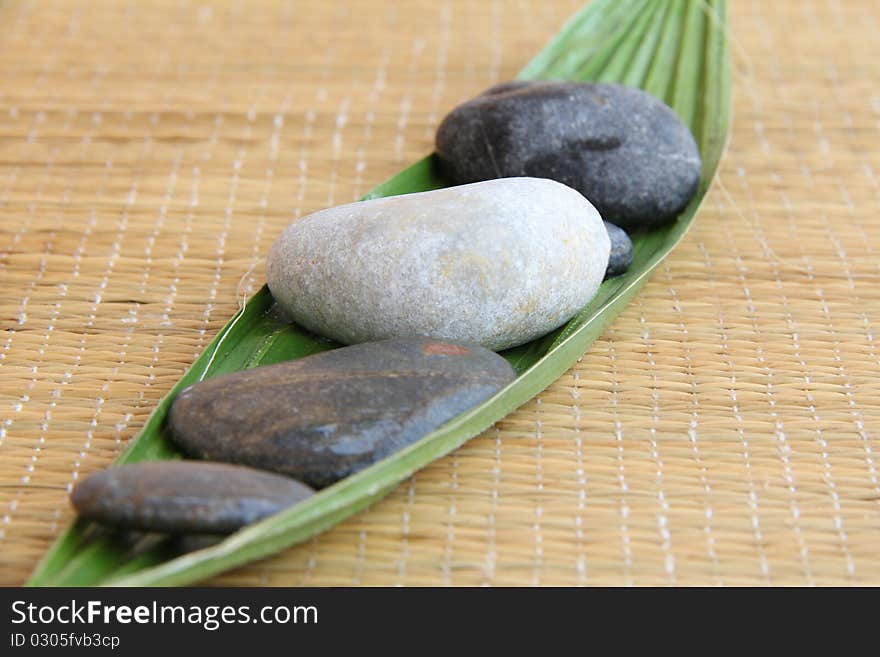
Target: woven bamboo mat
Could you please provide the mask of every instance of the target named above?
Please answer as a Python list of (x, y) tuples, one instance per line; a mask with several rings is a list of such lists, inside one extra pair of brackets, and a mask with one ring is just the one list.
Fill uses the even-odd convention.
[[(880, 88), (880, 12), (874, 0), (737, 0), (731, 4), (737, 70), (733, 140), (720, 177), (690, 235), (589, 353), (549, 390), (458, 451), (422, 471), (380, 504), (300, 547), (220, 577), (215, 583), (269, 585), (880, 584), (880, 286)], [(112, 462), (166, 391), (237, 308), (237, 299), (263, 282), (262, 257), (283, 226), (302, 213), (351, 200), (431, 149), (433, 128), (451, 106), (517, 71), (581, 4), (577, 1), (351, 0), (274, 3), (64, 1), (0, 4), (0, 545), (0, 584), (20, 584), (71, 516), (66, 496), (75, 480)]]

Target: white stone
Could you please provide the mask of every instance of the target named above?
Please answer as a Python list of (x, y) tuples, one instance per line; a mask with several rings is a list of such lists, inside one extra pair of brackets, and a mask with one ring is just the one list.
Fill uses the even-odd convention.
[(297, 323), (316, 333), (347, 344), (397, 337), (422, 336), (476, 343), (497, 351), (530, 341), (562, 325), (593, 298), (602, 280), (609, 260), (610, 240), (599, 213), (580, 193), (558, 182), (534, 178), (506, 178), (431, 191), (364, 201), (318, 211), (290, 225), (274, 243), (267, 261), (267, 283), (277, 301)]

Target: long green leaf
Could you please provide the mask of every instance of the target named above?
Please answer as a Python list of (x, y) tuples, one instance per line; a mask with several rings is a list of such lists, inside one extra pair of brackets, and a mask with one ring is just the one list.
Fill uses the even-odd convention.
[[(601, 333), (687, 231), (714, 176), (726, 142), (730, 108), (730, 81), (725, 0), (596, 0), (574, 17), (551, 43), (524, 68), (518, 78), (616, 81), (644, 88), (669, 103), (695, 133), (703, 159), (703, 176), (696, 196), (674, 223), (634, 237), (635, 259), (627, 274), (604, 282), (594, 300), (565, 326), (534, 342), (503, 353), (519, 373), (518, 378), (501, 392), (405, 449), (359, 473), (326, 488), (307, 501), (246, 528), (210, 547), (178, 556), (168, 543), (159, 543), (134, 555), (130, 543), (79, 521), (69, 527), (39, 564), (28, 583), (32, 585), (180, 585), (203, 579), (306, 540), (370, 505), (425, 465), (456, 448), (531, 398), (565, 372)], [(285, 322), (265, 286), (237, 313), (160, 404), (119, 462), (180, 458), (165, 432), (165, 416), (172, 400), (183, 387), (209, 377), (308, 355), (337, 346)], [(446, 187), (434, 156), (428, 156), (374, 189), (365, 199)]]

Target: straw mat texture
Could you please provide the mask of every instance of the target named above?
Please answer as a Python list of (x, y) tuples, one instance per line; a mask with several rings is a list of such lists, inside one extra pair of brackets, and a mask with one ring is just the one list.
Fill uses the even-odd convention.
[[(731, 1), (736, 87), (733, 138), (720, 177), (690, 235), (583, 360), (543, 394), (452, 455), (428, 467), (379, 504), (307, 544), (218, 578), (214, 583), (283, 585), (880, 584), (880, 140), (880, 7), (871, 0)], [(328, 205), (348, 202), (431, 149), (434, 126), (454, 104), (515, 73), (581, 4), (572, 0), (465, 1), (137, 2), (57, 1), (0, 4), (0, 522), (0, 584), (20, 584), (71, 516), (67, 495), (74, 481), (110, 463), (208, 341), (263, 279), (262, 259), (275, 236), (295, 217)]]

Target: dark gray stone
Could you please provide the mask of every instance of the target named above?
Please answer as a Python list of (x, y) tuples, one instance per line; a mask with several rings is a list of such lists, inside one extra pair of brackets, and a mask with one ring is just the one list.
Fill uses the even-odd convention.
[(309, 487), (289, 478), (236, 465), (190, 461), (159, 461), (116, 466), (94, 473), (76, 486), (71, 496), (71, 502), (81, 517), (121, 528), (161, 532), (229, 533), (308, 498), (314, 493)]
[(184, 450), (201, 458), (239, 463), (290, 475), (315, 487), (323, 487), (356, 472), (415, 441), (494, 394), (516, 377), (513, 368), (500, 356), (482, 347), (423, 338), (402, 338), (340, 348), (293, 361), (257, 368), (207, 380), (182, 391), (173, 403), (169, 417), (172, 438)]
[(633, 245), (631, 240), (627, 233), (621, 228), (605, 220), (604, 224), (610, 239), (611, 247), (608, 265), (605, 276), (606, 279), (619, 275), (627, 271), (632, 263), (633, 257)]
[(543, 81), (515, 81), (499, 85), (458, 106), (442, 122), (436, 135), (436, 150), (445, 173), (456, 183), (468, 183), (487, 179), (520, 176), (551, 178), (580, 191), (599, 211), (603, 218), (631, 231), (655, 226), (676, 217), (696, 191), (702, 166), (698, 150), (690, 131), (668, 106), (644, 91), (620, 85)]

